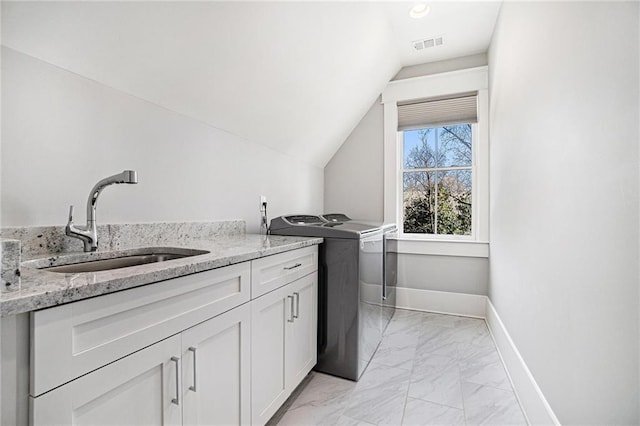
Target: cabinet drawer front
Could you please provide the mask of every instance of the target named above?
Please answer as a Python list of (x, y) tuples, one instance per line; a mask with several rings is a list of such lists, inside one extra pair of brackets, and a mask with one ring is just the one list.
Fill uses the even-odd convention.
[(120, 358), (246, 302), (250, 300), (250, 263), (246, 262), (240, 264), (195, 274), (35, 312), (31, 314), (31, 396), (37, 396), (53, 388)]
[(36, 398), (31, 398), (31, 424), (35, 426), (54, 425), (87, 426), (100, 424), (141, 425), (156, 425), (177, 426), (181, 424), (181, 400), (171, 401), (178, 397), (180, 382), (180, 336), (173, 336), (64, 385), (46, 394)]
[(252, 275), (251, 279), (252, 283), (252, 298), (258, 297), (273, 290), (311, 273), (317, 270), (318, 265), (317, 246), (314, 246), (282, 253), (258, 259), (252, 262)]

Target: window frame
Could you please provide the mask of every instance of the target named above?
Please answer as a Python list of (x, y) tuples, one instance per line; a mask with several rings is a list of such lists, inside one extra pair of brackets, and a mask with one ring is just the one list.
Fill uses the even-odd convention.
[[(481, 257), (488, 257), (489, 247), (489, 141), (488, 124), (489, 120), (488, 107), (488, 66), (473, 68), (389, 82), (383, 93), (382, 100), (384, 115), (384, 221), (397, 223), (400, 231), (398, 235), (398, 251), (404, 253), (451, 255)], [(473, 130), (472, 165), (472, 236), (460, 236), (436, 234), (406, 234), (402, 232), (402, 166), (403, 132), (398, 130), (398, 103), (407, 101), (445, 96), (452, 96), (470, 92), (477, 93), (478, 119)]]

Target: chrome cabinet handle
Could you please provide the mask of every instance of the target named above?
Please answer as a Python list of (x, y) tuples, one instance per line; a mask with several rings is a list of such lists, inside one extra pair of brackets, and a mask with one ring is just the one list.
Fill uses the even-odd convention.
[(180, 404), (179, 380), (179, 360), (181, 360), (177, 357), (173, 356), (172, 358), (171, 356), (171, 361), (175, 362), (176, 367), (175, 378), (175, 387), (176, 397), (171, 400), (172, 403), (179, 406)]
[(303, 265), (301, 263), (297, 263), (294, 265), (289, 267), (285, 267), (282, 269), (287, 270), (291, 270), (299, 267)]
[(294, 297), (291, 295), (289, 295), (287, 296), (290, 301), (290, 318), (286, 321), (293, 323), (295, 318), (293, 314), (294, 310)]
[(296, 301), (296, 308), (295, 312), (297, 312), (292, 317), (296, 319), (299, 318), (299, 306), (300, 296), (298, 292), (294, 292), (293, 294), (294, 294)]
[(193, 353), (193, 385), (189, 387), (189, 391), (190, 390), (194, 392), (197, 392), (197, 353), (196, 355), (197, 348), (193, 347), (190, 347), (187, 349)]

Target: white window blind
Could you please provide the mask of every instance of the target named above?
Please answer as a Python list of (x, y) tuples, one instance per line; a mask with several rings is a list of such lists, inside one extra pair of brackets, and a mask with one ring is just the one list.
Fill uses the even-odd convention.
[(451, 125), (465, 123), (477, 123), (477, 97), (475, 93), (445, 98), (409, 101), (398, 104), (398, 130), (407, 130), (426, 127), (433, 127), (446, 124)]

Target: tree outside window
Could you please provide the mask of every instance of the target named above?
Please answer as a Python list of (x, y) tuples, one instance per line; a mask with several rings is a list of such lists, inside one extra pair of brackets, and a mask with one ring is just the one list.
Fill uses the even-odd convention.
[(403, 199), (403, 233), (443, 235), (472, 235), (472, 124), (458, 124), (403, 131), (403, 169), (402, 173)]

